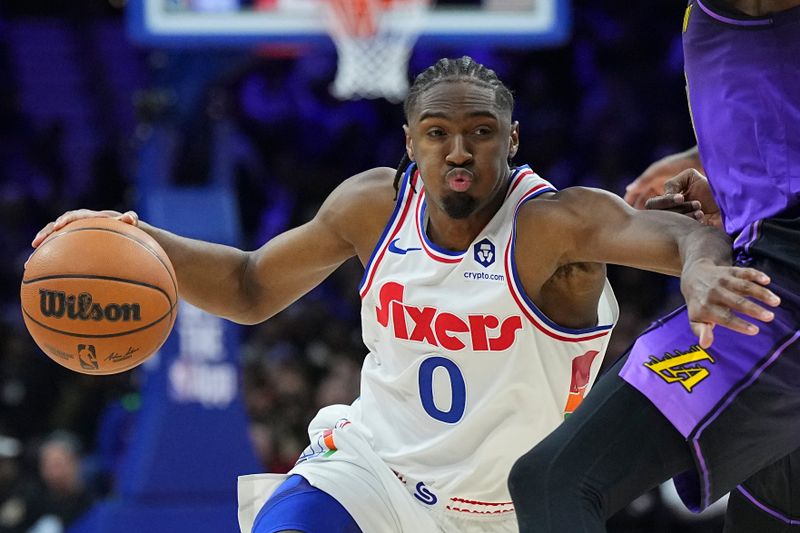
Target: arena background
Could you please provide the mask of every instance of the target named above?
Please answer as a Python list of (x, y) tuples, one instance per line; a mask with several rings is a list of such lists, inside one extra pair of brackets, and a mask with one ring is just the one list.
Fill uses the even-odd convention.
[[(2, 252), (0, 298), (0, 532), (116, 531), (176, 532), (235, 531), (235, 476), (256, 471), (286, 471), (304, 446), (306, 425), (319, 406), (353, 400), (358, 393), (358, 370), (364, 354), (358, 323), (360, 265), (351, 261), (307, 297), (265, 324), (243, 329), (182, 304), (175, 331), (159, 355), (142, 368), (116, 376), (88, 377), (64, 370), (40, 353), (22, 326), (17, 290), (34, 233), (61, 212), (78, 207), (138, 210), (144, 219), (192, 236), (254, 248), (275, 234), (308, 219), (331, 189), (345, 177), (373, 166), (395, 166), (403, 153), (402, 107), (382, 100), (337, 101), (327, 92), (337, 64), (333, 46), (157, 46), (131, 42), (126, 24), (124, 0), (2, 0), (0, 11), (0, 238)], [(516, 94), (522, 141), (517, 163), (526, 163), (560, 188), (587, 184), (620, 193), (651, 161), (694, 144), (685, 101), (679, 33), (683, 7), (679, 0), (624, 2), (576, 0), (569, 7), (570, 37), (561, 44), (535, 49), (476, 43), (418, 45), (409, 64), (414, 75), (440, 57), (469, 54), (494, 69)], [(608, 353), (619, 355), (649, 320), (680, 302), (676, 282), (658, 275), (611, 267), (610, 275), (623, 312)], [(610, 532), (721, 532), (719, 512), (692, 518), (678, 509), (667, 485), (643, 497), (611, 521)]]

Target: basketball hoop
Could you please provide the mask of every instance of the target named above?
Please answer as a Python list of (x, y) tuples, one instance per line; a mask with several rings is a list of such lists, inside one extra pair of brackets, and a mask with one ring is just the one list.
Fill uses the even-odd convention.
[(413, 46), (421, 30), (426, 12), (433, 0), (321, 0), (325, 7), (327, 28), (335, 44), (339, 58), (336, 78), (331, 87), (331, 93), (339, 99), (378, 98), (382, 97), (393, 102), (402, 101), (408, 90), (407, 66)]

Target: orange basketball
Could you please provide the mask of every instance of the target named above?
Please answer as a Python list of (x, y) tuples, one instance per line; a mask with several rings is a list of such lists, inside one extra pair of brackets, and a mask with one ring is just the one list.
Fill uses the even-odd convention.
[(26, 327), (38, 346), (52, 359), (66, 368), (86, 374), (112, 374), (125, 371), (142, 363), (162, 345), (173, 327), (177, 309), (177, 285), (174, 270), (167, 255), (155, 240), (139, 228), (110, 218), (92, 218), (73, 222), (51, 235), (36, 249), (26, 264), (20, 291), (22, 312)]

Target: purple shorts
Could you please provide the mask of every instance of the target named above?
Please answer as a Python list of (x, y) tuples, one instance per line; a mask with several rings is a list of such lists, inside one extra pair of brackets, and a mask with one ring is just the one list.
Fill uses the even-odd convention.
[[(758, 471), (800, 447), (800, 298), (800, 280), (797, 276), (780, 278), (772, 275), (773, 282), (769, 287), (783, 299), (773, 322), (759, 324), (760, 333), (752, 338), (717, 326), (714, 331), (714, 344), (702, 350), (690, 328), (685, 308), (681, 308), (659, 320), (635, 342), (620, 376), (646, 396), (688, 441), (695, 458), (696, 469), (675, 478), (679, 494), (690, 509), (701, 510)], [(755, 268), (766, 270), (765, 265), (753, 264)]]

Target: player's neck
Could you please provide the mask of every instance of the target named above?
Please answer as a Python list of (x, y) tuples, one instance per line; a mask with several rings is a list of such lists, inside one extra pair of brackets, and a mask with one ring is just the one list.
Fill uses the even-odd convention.
[(453, 251), (463, 251), (467, 249), (495, 215), (502, 205), (505, 198), (505, 186), (493, 198), (491, 202), (467, 217), (462, 219), (454, 219), (441, 210), (429, 204), (426, 220), (423, 221), (425, 231), (428, 237), (433, 243), (442, 248)]
[(431, 241), (438, 246), (447, 250), (454, 251), (465, 251), (477, 236), (486, 224), (478, 225), (474, 225), (466, 220), (459, 220), (447, 219), (447, 222), (438, 224), (429, 219), (426, 228), (426, 234)]

